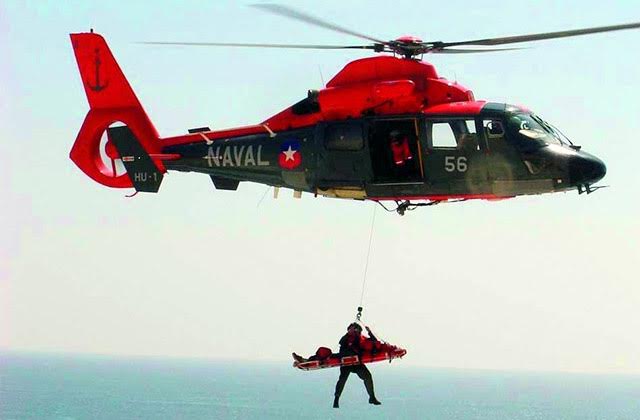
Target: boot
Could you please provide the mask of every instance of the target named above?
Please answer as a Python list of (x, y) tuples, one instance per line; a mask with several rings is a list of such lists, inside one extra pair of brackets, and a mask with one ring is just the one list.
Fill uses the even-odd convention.
[(369, 400), (369, 404), (377, 405), (381, 405), (381, 402), (379, 401), (374, 397), (370, 397)]
[(339, 408), (339, 397), (335, 397), (334, 400), (333, 404), (333, 408)]
[(292, 356), (296, 362), (301, 363), (305, 362), (308, 360), (304, 358), (303, 357), (298, 355), (294, 352), (293, 354), (292, 352)]

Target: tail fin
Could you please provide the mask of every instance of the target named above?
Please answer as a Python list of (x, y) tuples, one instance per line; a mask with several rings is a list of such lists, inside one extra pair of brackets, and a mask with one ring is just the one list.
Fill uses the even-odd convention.
[[(134, 174), (129, 172), (130, 165), (125, 165), (127, 172), (120, 174), (116, 171), (115, 161), (125, 156), (128, 161), (132, 159), (146, 161), (152, 166), (144, 165), (154, 173), (162, 175), (166, 170), (160, 159), (153, 159), (149, 156), (160, 155), (161, 147), (158, 134), (121, 70), (102, 36), (92, 33), (70, 34), (75, 55), (90, 108), (70, 153), (70, 157), (81, 170), (95, 181), (107, 186), (116, 188), (139, 187), (134, 180)], [(110, 134), (105, 145), (101, 144), (102, 136), (111, 124), (121, 122), (129, 128), (130, 134), (124, 137), (125, 142), (113, 142)], [(132, 149), (126, 146), (126, 141), (138, 143), (134, 148), (140, 156), (129, 155)], [(112, 164), (105, 163), (102, 158), (105, 152)]]

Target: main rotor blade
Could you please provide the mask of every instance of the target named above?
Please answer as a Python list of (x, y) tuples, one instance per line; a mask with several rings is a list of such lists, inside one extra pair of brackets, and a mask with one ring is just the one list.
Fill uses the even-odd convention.
[(587, 28), (581, 29), (543, 33), (515, 36), (483, 39), (454, 42), (435, 42), (436, 47), (445, 47), (467, 45), (499, 45), (531, 41), (537, 41), (551, 39), (577, 36), (614, 31), (630, 29), (640, 28), (640, 22), (626, 24), (609, 26)]
[(526, 49), (527, 48), (509, 48), (487, 49), (458, 49), (446, 48), (441, 50), (437, 49), (435, 50), (429, 51), (429, 53), (442, 54), (459, 54), (480, 53), (495, 52), (510, 51)]
[(206, 42), (160, 42), (151, 41), (147, 42), (139, 42), (140, 44), (151, 45), (178, 46), (190, 46), (223, 47), (244, 47), (267, 48), (307, 49), (374, 49), (373, 45), (353, 46), (321, 45), (288, 44), (273, 44), (251, 43), (228, 43)]
[(268, 4), (253, 4), (252, 7), (264, 10), (270, 13), (300, 21), (344, 34), (348, 34), (359, 38), (368, 40), (380, 44), (386, 44), (386, 42), (372, 37), (334, 24), (320, 19), (297, 10), (283, 5), (266, 3)]

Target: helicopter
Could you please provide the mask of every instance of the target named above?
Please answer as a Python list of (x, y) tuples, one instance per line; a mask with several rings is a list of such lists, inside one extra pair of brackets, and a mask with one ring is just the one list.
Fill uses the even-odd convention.
[[(90, 108), (69, 155), (73, 162), (94, 181), (112, 188), (134, 188), (136, 192), (157, 192), (167, 170), (208, 174), (216, 190), (237, 191), (240, 182), (255, 182), (273, 187), (276, 198), (280, 188), (291, 188), (298, 199), (304, 192), (319, 196), (375, 202), (401, 215), (422, 206), (476, 199), (500, 200), (521, 196), (576, 190), (587, 195), (603, 187), (595, 185), (606, 175), (606, 164), (569, 140), (558, 128), (523, 106), (477, 100), (470, 89), (440, 77), (433, 65), (420, 59), (426, 54), (456, 54), (498, 52), (517, 48), (488, 48), (502, 45), (640, 28), (638, 23), (525, 35), (451, 42), (424, 41), (410, 35), (386, 42), (282, 5), (262, 4), (253, 6), (267, 12), (364, 39), (369, 44), (341, 46), (327, 45), (263, 44), (199, 42), (144, 42), (153, 45), (322, 49), (362, 49), (385, 54), (351, 61), (320, 90), (309, 90), (305, 98), (258, 124), (220, 130), (203, 127), (189, 129), (187, 134), (170, 137), (160, 137), (102, 36), (94, 32), (70, 34), (72, 45)], [(395, 208), (388, 208), (384, 202), (395, 203)]]

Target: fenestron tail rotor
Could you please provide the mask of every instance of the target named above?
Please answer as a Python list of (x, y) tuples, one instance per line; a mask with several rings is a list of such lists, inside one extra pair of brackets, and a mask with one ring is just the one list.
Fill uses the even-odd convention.
[(252, 43), (191, 42), (142, 42), (151, 45), (225, 47), (281, 48), (292, 49), (312, 49), (327, 50), (350, 49), (364, 49), (376, 52), (387, 52), (397, 54), (409, 58), (425, 54), (470, 54), (518, 50), (523, 48), (451, 48), (455, 47), (485, 47), (572, 37), (585, 35), (640, 28), (640, 22), (616, 25), (594, 27), (523, 35), (448, 42), (440, 41), (423, 41), (417, 38), (408, 36), (388, 41), (384, 41), (366, 34), (347, 28), (284, 5), (267, 3), (251, 5), (256, 9), (343, 34), (350, 35), (373, 43), (362, 45), (323, 45)]
[[(109, 134), (109, 128), (107, 128), (101, 137), (99, 146), (99, 153), (101, 164), (99, 168), (104, 175), (114, 178), (125, 174), (126, 172), (122, 159), (117, 150)], [(113, 124), (110, 126), (119, 126), (123, 124), (117, 125)]]

